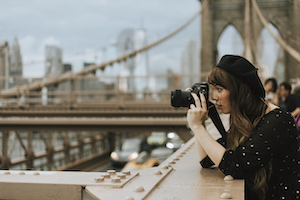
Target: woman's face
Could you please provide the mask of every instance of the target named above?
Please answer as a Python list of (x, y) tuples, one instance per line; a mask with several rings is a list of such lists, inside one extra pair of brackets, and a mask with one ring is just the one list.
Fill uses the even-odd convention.
[(230, 113), (231, 109), (230, 102), (230, 94), (229, 90), (227, 90), (221, 86), (217, 85), (211, 85), (212, 89), (212, 99), (216, 101), (216, 105), (218, 109), (219, 109), (223, 112), (222, 113), (226, 114)]
[(265, 84), (265, 88), (266, 92), (267, 93), (272, 90), (273, 86), (273, 83), (270, 81), (269, 81)]

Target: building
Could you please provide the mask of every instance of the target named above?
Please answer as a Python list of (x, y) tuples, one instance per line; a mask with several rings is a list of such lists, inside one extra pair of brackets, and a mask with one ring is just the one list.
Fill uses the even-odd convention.
[(1, 76), (0, 83), (0, 89), (8, 89), (9, 87), (9, 78), (8, 80), (9, 74), (10, 58), (9, 49), (9, 45), (7, 41), (4, 41), (0, 43), (0, 78)]
[[(120, 90), (125, 92), (132, 91), (137, 92), (136, 98), (142, 98), (143, 92), (149, 90), (149, 82), (147, 78), (149, 74), (148, 65), (148, 61), (147, 52), (143, 52), (138, 54), (131, 58), (128, 58), (118, 66), (118, 74), (121, 78), (119, 85)], [(131, 29), (124, 29), (120, 34), (117, 40), (117, 51), (118, 57), (131, 53), (136, 50), (140, 49), (147, 45), (147, 37), (145, 29), (139, 29), (135, 30)]]
[(182, 53), (181, 62), (181, 74), (183, 75), (182, 82), (182, 88), (185, 88), (190, 87), (195, 83), (200, 81), (200, 77), (196, 75), (200, 74), (199, 73), (199, 68), (197, 64), (198, 53), (197, 48), (197, 42), (194, 40), (188, 40), (186, 44), (184, 49)]
[[(145, 52), (140, 53), (135, 56), (134, 65), (135, 65), (133, 73), (134, 73), (135, 78), (134, 83), (135, 81), (135, 90), (138, 92), (136, 97), (138, 98), (142, 98), (145, 91), (149, 90), (149, 81), (147, 77), (149, 75), (148, 62), (148, 56), (147, 51), (143, 51)], [(139, 29), (134, 32), (134, 50), (138, 50), (146, 46), (147, 44), (147, 35), (145, 30), (143, 29)]]
[(46, 65), (45, 76), (55, 76), (63, 74), (62, 54), (62, 50), (59, 47), (47, 45), (45, 48), (45, 56), (46, 60), (45, 61)]
[(70, 64), (63, 64), (63, 73), (65, 73), (69, 71), (72, 71), (72, 65)]
[(10, 76), (18, 77), (22, 77), (22, 59), (20, 51), (20, 49), (17, 38), (15, 38), (11, 48), (10, 61)]

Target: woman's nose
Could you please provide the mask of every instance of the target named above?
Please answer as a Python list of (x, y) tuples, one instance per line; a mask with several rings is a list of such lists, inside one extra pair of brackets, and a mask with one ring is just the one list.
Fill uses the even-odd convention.
[(218, 96), (215, 91), (212, 93), (212, 100), (218, 101), (216, 100), (218, 100)]

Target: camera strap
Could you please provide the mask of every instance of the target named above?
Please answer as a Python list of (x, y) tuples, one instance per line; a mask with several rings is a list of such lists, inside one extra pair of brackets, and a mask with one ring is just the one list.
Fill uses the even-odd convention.
[(209, 110), (208, 115), (211, 119), (215, 126), (222, 136), (226, 138), (227, 137), (227, 133), (220, 118), (219, 114), (216, 109), (216, 108), (213, 103), (209, 102), (208, 104), (209, 106)]

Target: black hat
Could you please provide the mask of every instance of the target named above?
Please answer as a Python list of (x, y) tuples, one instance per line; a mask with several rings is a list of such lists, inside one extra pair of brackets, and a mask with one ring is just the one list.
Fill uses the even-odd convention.
[(218, 67), (226, 71), (232, 75), (238, 78), (243, 82), (249, 86), (254, 92), (256, 94), (260, 97), (265, 98), (265, 90), (259, 77), (258, 76), (257, 71), (258, 69), (253, 66), (248, 60), (240, 56), (234, 55), (224, 55), (217, 66)]

